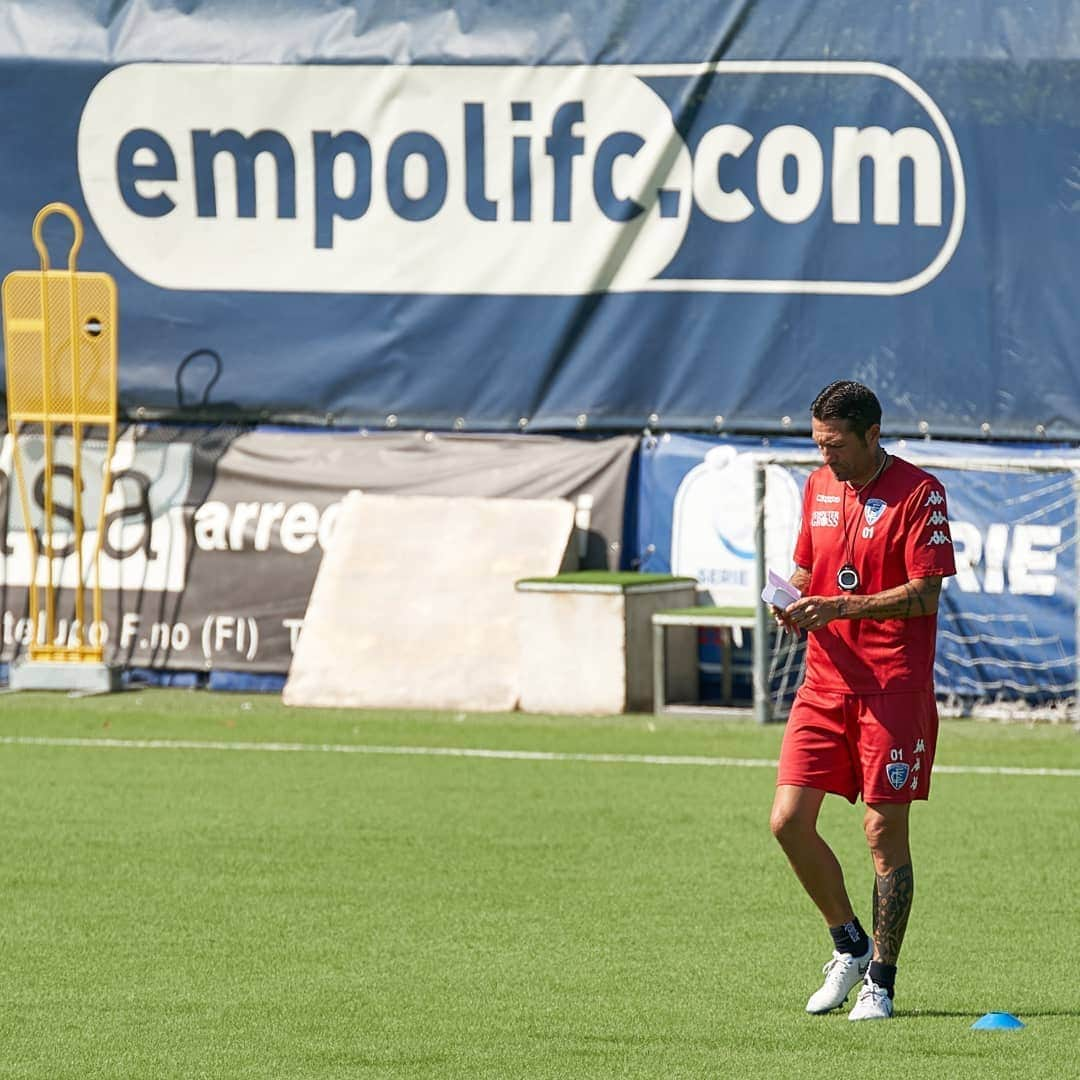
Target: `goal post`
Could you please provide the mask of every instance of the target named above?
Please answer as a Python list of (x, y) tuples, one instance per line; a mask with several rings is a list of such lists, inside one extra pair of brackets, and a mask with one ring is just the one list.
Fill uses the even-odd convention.
[[(1076, 555), (1080, 526), (1080, 458), (1060, 451), (967, 448), (949, 452), (921, 449), (918, 444), (901, 440), (886, 447), (912, 463), (933, 472), (985, 478), (996, 473), (998, 523), (987, 525), (958, 520), (957, 510), (965, 491), (945, 476), (958, 569), (957, 579), (950, 579), (939, 610), (937, 676), (942, 707), (965, 715), (1026, 719), (1080, 719), (1080, 602)], [(754, 453), (755, 582), (758, 596), (765, 582), (766, 499), (768, 466), (780, 465), (803, 476), (822, 462), (815, 451), (794, 449)], [(771, 616), (764, 604), (759, 603), (752, 651), (754, 714), (759, 723), (782, 717), (790, 703), (790, 685), (778, 694), (769, 673), (776, 651), (770, 648)], [(1063, 572), (1056, 564), (1057, 556), (1069, 548), (1074, 556)], [(1031, 554), (1032, 535), (1047, 546)], [(978, 595), (980, 574), (987, 594)], [(1035, 571), (1023, 563), (1025, 550)]]

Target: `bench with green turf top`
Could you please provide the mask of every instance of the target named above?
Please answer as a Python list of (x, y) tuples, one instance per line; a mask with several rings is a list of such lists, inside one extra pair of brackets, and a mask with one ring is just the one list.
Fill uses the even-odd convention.
[(713, 628), (719, 630), (722, 656), (722, 693), (724, 702), (730, 705), (732, 698), (732, 639), (734, 629), (754, 628), (756, 614), (754, 608), (698, 606), (658, 611), (652, 615), (653, 637), (653, 682), (654, 708), (657, 713), (679, 707), (669, 705), (667, 669), (668, 663), (667, 634), (670, 627), (693, 628)]

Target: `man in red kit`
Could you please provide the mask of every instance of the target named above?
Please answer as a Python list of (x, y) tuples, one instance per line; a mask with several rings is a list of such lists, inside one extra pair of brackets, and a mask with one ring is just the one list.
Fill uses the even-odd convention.
[[(896, 966), (914, 894), (909, 837), (910, 803), (928, 797), (938, 724), (933, 684), (937, 605), (943, 578), (956, 573), (944, 489), (936, 478), (880, 447), (881, 406), (872, 391), (857, 382), (837, 381), (823, 389), (811, 406), (812, 434), (824, 462), (807, 480), (792, 582), (804, 595), (785, 610), (773, 609), (779, 622), (791, 631), (808, 633), (806, 676), (793, 704), (782, 746), (771, 826), (799, 879), (827, 923), (835, 946), (823, 983), (805, 1005), (809, 1013), (825, 1013), (842, 1005), (853, 987), (862, 984), (849, 1020), (884, 1019), (892, 1016)], [(865, 803), (864, 827), (875, 869), (871, 939), (854, 913), (838, 860), (817, 831), (818, 812), (827, 792)]]

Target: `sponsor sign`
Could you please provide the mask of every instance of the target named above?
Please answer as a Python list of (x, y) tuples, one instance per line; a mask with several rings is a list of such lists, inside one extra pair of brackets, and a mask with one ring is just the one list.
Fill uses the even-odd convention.
[[(516, 67), (485, 66), (130, 64), (115, 69), (97, 84), (86, 103), (79, 125), (79, 174), (88, 206), (106, 242), (135, 274), (164, 288), (362, 293), (539, 294), (669, 290), (896, 295), (924, 287), (948, 265), (964, 227), (964, 174), (956, 141), (940, 108), (914, 79), (886, 63), (762, 61), (688, 64)], [(898, 273), (882, 280), (852, 248), (823, 274), (778, 249), (772, 266), (732, 267), (725, 259), (707, 259), (703, 237), (722, 229), (748, 238), (809, 225), (831, 233), (864, 224)], [(730, 106), (750, 89), (767, 94), (774, 86), (787, 94), (785, 114), (769, 125), (750, 124)], [(839, 110), (823, 123), (821, 106), (838, 95), (873, 98), (880, 120)], [(681, 123), (689, 94), (700, 98), (689, 130)], [(904, 169), (914, 177), (910, 207), (902, 199)]]
[[(584, 566), (618, 565), (621, 554), (623, 504), (627, 473), (636, 442), (632, 437), (591, 440), (550, 437), (528, 439), (407, 433), (372, 436), (245, 431), (237, 428), (129, 428), (120, 438), (113, 461), (112, 486), (105, 499), (105, 535), (99, 569), (104, 590), (104, 624), (91, 628), (91, 639), (104, 644), (109, 661), (166, 669), (286, 671), (302, 627), (308, 598), (322, 555), (332, 543), (341, 500), (348, 491), (569, 498), (576, 506), (572, 559)], [(31, 573), (26, 522), (11, 476), (9, 435), (0, 444), (0, 535), (0, 660), (9, 661), (29, 643), (35, 631), (27, 616), (27, 586)], [(71, 588), (77, 568), (68, 537), (73, 505), (69, 447), (60, 439), (55, 460), (53, 535), (55, 580)], [(40, 533), (44, 529), (42, 458), (28, 441), (30, 522)], [(91, 442), (83, 451), (84, 502), (99, 499), (105, 448)], [(56, 644), (74, 639), (70, 594), (61, 590)], [(84, 550), (91, 552), (97, 533), (87, 528)]]
[[(991, 468), (995, 455), (1016, 456), (1017, 447), (995, 449), (984, 444), (933, 443), (925, 448), (936, 456), (976, 457), (979, 469), (932, 469), (947, 493), (929, 492), (925, 514), (930, 515), (948, 506), (948, 521), (929, 525), (925, 534), (929, 543), (954, 543), (957, 574), (945, 580), (939, 608), (935, 683), (940, 696), (1044, 702), (1074, 692), (1076, 681), (1076, 507), (1073, 474), (996, 472)], [(643, 442), (632, 561), (646, 571), (694, 574), (714, 602), (751, 607), (756, 601), (753, 595), (752, 487), (727, 482), (727, 474), (710, 465), (710, 456), (732, 468), (753, 450), (765, 450), (762, 440), (667, 436)], [(766, 564), (784, 574), (790, 566), (800, 514), (799, 497), (810, 469), (770, 466)], [(888, 450), (919, 465), (919, 446), (888, 445)], [(809, 440), (773, 440), (773, 449), (815, 450)], [(747, 557), (739, 561), (730, 548), (742, 550)], [(831, 512), (814, 504), (811, 515)], [(692, 497), (701, 483), (702, 497)]]
[[(684, 476), (674, 494), (670, 544), (672, 573), (696, 577), (716, 605), (753, 606), (757, 601), (754, 565), (754, 466), (750, 448), (728, 443), (708, 449), (702, 462)], [(793, 568), (791, 556), (801, 514), (801, 497), (797, 484), (785, 468), (771, 465), (767, 470), (766, 525), (767, 564), (787, 576)], [(838, 518), (837, 511), (821, 511), (825, 514)]]
[[(1068, 214), (1076, 128), (1068, 103), (1072, 86), (1055, 44), (1070, 39), (1067, 5), (1049, 13), (1004, 56), (994, 30), (961, 19), (913, 37), (902, 20), (864, 20), (844, 59), (831, 59), (820, 38), (830, 10), (818, 0), (764, 0), (741, 22), (719, 4), (517, 6), (448, 7), (438, 16), (376, 3), (362, 19), (331, 19), (316, 0), (280, 4), (188, 2), (182, 21), (160, 5), (91, 7), (39, 0), (0, 25), (0, 78), (5, 116), (0, 151), (19, 164), (0, 175), (1, 274), (34, 259), (28, 226), (43, 202), (59, 198), (87, 212), (83, 262), (113, 274), (122, 300), (120, 407), (141, 418), (206, 416), (444, 430), (787, 431), (806, 428), (805, 404), (840, 369), (875, 387), (892, 433), (978, 438), (1075, 437), (1080, 431), (1080, 400), (1069, 396), (1075, 311), (1050, 320), (1026, 296), (1052, 296), (1071, 275), (1076, 246)], [(221, 358), (220, 378), (201, 397), (175, 392), (183, 360), (201, 349)], [(988, 273), (987, 250), (1018, 253)], [(724, 26), (724, 57), (715, 62), (717, 26)]]

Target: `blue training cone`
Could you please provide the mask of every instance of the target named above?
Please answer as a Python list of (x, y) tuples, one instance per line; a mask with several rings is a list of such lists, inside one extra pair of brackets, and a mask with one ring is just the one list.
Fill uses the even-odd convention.
[(972, 1030), (1017, 1030), (1025, 1027), (1024, 1023), (1012, 1014), (999, 1012), (991, 1012), (986, 1014), (972, 1024)]

